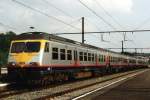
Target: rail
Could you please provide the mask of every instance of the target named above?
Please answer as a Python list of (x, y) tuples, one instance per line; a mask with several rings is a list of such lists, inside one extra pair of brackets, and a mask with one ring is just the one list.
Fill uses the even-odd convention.
[(126, 72), (118, 73), (110, 75), (108, 75), (100, 77), (93, 78), (81, 80), (79, 80), (71, 82), (60, 84), (53, 86), (48, 86), (40, 88), (34, 88), (34, 86), (33, 85), (32, 89), (27, 88), (23, 89), (19, 89), (18, 92), (15, 88), (15, 91), (5, 92), (4, 91), (0, 94), (0, 98), (3, 99), (39, 99), (37, 100), (46, 99), (54, 99), (58, 97), (58, 98), (66, 94), (73, 93), (71, 92), (76, 92), (75, 94), (79, 93), (75, 91), (83, 90), (81, 89), (86, 90), (88, 90), (85, 88), (88, 88), (92, 86), (94, 86), (98, 84), (100, 84), (111, 81), (111, 80), (116, 79), (120, 77), (124, 77), (130, 74), (130, 75), (136, 73), (142, 72), (143, 71), (147, 71), (144, 69), (137, 69), (139, 70), (135, 70)]

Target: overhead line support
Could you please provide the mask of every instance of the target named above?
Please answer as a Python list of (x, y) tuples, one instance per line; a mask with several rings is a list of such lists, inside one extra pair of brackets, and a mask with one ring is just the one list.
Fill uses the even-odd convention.
[(83, 45), (85, 40), (84, 39), (84, 17), (82, 17), (82, 41)]
[[(88, 32), (84, 32), (84, 34), (89, 34), (96, 33), (105, 34), (118, 33), (132, 33), (133, 34), (135, 32), (149, 32), (150, 30), (133, 30), (127, 31), (123, 31), (117, 30), (119, 31), (94, 31)], [(70, 33), (55, 33), (55, 35), (59, 35), (68, 34), (81, 34), (81, 32), (72, 32)]]

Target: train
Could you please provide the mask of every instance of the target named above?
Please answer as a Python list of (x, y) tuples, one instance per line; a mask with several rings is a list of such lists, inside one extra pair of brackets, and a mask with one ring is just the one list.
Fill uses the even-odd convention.
[(89, 77), (106, 74), (107, 73), (114, 73), (116, 72), (130, 70), (140, 68), (144, 68), (148, 66), (148, 63), (146, 59), (133, 57), (101, 48), (87, 44), (85, 44), (69, 39), (68, 39), (51, 34), (50, 34), (43, 32), (26, 32), (28, 33), (23, 33), (14, 37), (11, 43), (8, 59), (7, 70), (8, 68), (8, 77), (13, 80), (15, 81), (22, 80), (26, 80), (31, 81), (36, 80), (41, 82), (50, 81), (56, 81), (78, 79), (82, 78)]

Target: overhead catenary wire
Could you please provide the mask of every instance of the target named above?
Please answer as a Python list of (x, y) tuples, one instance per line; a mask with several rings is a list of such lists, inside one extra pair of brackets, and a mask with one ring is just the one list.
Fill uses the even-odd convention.
[[(106, 41), (105, 42), (105, 43), (114, 45), (115, 46), (120, 46), (112, 42)], [(99, 40), (101, 38), (99, 38), (93, 34), (90, 36), (92, 36), (98, 39)]]
[(86, 19), (86, 20), (97, 28), (97, 30), (101, 31), (99, 27), (87, 18)]
[[(91, 32), (93, 31), (89, 32), (85, 32), (85, 34), (95, 34), (93, 33), (106, 34), (117, 33), (121, 33), (126, 32), (127, 33), (140, 32), (150, 32), (150, 30), (130, 30), (124, 31), (118, 30), (116, 31), (95, 31)], [(81, 32), (75, 32), (71, 33), (56, 33), (56, 35), (70, 34), (81, 34)]]
[(81, 30), (80, 29), (74, 26), (69, 24), (64, 21), (57, 18), (46, 13), (39, 10), (40, 9), (34, 8), (21, 2), (16, 0), (11, 0), (13, 1), (20, 5), (21, 5), (29, 9), (39, 13), (50, 18), (55, 20), (66, 25), (71, 27), (77, 30)]
[[(103, 10), (105, 14), (111, 18), (115, 23), (123, 29), (125, 29), (125, 27), (120, 24), (108, 11), (101, 5), (101, 3), (96, 0), (94, 0), (98, 6), (99, 7)], [(131, 40), (125, 39), (123, 40), (125, 41), (129, 41)], [(125, 38), (127, 38), (126, 36)], [(124, 33), (123, 34), (124, 36)]]
[(90, 11), (96, 16), (110, 27), (114, 29), (115, 30), (117, 29), (111, 24), (107, 21), (101, 16), (91, 8), (89, 7), (84, 3), (80, 0), (78, 0), (78, 2), (88, 9)]
[[(105, 42), (109, 44), (115, 45), (116, 46), (120, 46), (110, 41), (108, 41), (104, 40), (103, 36), (102, 35), (103, 35), (105, 34), (101, 34), (101, 41), (101, 42)], [(87, 21), (93, 25), (100, 31), (100, 28), (98, 27), (96, 27), (98, 26), (93, 23), (88, 19), (86, 19)], [(98, 37), (93, 34), (92, 36), (98, 39), (100, 39)]]
[(72, 18), (74, 17), (72, 16), (66, 12), (59, 8), (54, 5), (47, 0), (41, 0), (50, 6), (56, 9), (60, 12), (67, 16), (71, 17)]
[(0, 25), (6, 28), (11, 29), (15, 31), (17, 30), (17, 29), (11, 26), (5, 24), (1, 22), (0, 21)]
[(99, 6), (98, 7), (102, 9), (106, 15), (110, 17), (117, 25), (118, 23), (118, 27), (119, 25), (122, 29), (126, 28), (120, 24), (108, 11), (101, 5), (101, 3), (96, 0), (92, 0), (95, 2), (97, 2), (95, 3)]
[(139, 29), (149, 22), (150, 21), (150, 17), (146, 19), (137, 26), (136, 26), (135, 30), (138, 29)]
[[(54, 33), (55, 35), (56, 31), (61, 30), (67, 28), (63, 26), (63, 27), (58, 28), (52, 31), (52, 33)], [(80, 22), (81, 18), (79, 19), (77, 19), (69, 23), (70, 24), (74, 24), (75, 26), (75, 23)]]

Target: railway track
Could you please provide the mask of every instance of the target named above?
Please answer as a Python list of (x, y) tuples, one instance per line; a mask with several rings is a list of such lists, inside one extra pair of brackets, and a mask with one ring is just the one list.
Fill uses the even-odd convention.
[[(129, 75), (136, 73), (139, 73), (147, 70), (149, 69), (141, 69), (137, 70), (131, 71), (120, 73), (115, 74), (101, 77), (92, 78), (84, 80), (78, 80), (73, 82), (69, 82), (63, 83), (64, 84), (59, 83), (55, 85), (50, 85), (43, 87), (34, 87), (14, 86), (10, 86), (5, 90), (1, 91), (0, 89), (0, 99), (9, 99), (7, 100), (16, 99), (34, 99), (38, 100), (45, 99), (58, 99), (62, 98), (67, 99), (71, 99), (86, 92), (91, 91), (93, 86), (95, 87), (96, 88), (95, 86), (99, 86), (97, 85), (100, 84), (107, 82), (109, 83), (109, 81)], [(76, 92), (79, 91), (81, 92)], [(16, 85), (15, 83), (14, 85)], [(69, 95), (71, 96), (68, 96)]]

